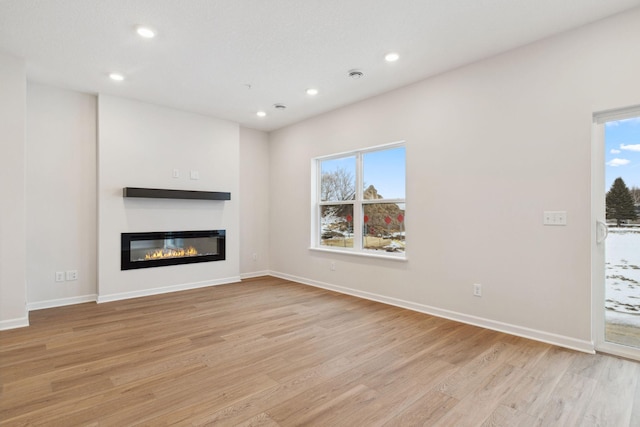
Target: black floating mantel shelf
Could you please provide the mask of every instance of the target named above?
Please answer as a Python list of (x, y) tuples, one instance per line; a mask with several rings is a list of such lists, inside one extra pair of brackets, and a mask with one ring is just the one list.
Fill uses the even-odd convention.
[(131, 187), (123, 187), (123, 197), (128, 198), (134, 197), (139, 198), (187, 199), (208, 200), (231, 200), (231, 196), (229, 192), (220, 192), (202, 191), (184, 190), (162, 189), (143, 188)]

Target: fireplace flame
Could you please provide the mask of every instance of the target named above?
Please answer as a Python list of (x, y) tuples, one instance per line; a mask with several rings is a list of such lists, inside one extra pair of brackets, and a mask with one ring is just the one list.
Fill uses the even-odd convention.
[(193, 247), (191, 246), (186, 248), (168, 249), (159, 249), (149, 252), (145, 254), (145, 260), (153, 260), (158, 259), (173, 258), (193, 256), (198, 255), (198, 251)]

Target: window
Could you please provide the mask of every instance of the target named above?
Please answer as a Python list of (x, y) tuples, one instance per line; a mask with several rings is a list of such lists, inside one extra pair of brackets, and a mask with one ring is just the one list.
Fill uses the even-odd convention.
[(395, 143), (383, 146), (314, 159), (314, 199), (312, 240), (314, 248), (329, 250), (339, 250), (362, 254), (378, 254), (403, 258), (405, 253), (405, 143)]

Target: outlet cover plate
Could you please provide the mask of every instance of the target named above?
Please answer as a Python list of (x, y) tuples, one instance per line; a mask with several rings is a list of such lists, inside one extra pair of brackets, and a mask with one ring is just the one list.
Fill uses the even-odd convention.
[(482, 295), (482, 285), (480, 284), (474, 284), (473, 287), (473, 295), (477, 297), (481, 297)]

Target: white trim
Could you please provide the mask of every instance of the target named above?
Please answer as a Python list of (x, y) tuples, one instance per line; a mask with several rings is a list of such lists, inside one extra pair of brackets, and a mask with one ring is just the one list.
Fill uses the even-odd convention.
[(142, 291), (136, 291), (112, 294), (104, 295), (98, 295), (97, 301), (99, 304), (109, 302), (128, 299), (161, 294), (200, 288), (240, 282), (241, 280), (240, 276), (232, 276), (232, 277), (210, 281), (196, 282), (170, 286), (166, 287), (141, 290)]
[(3, 330), (7, 330), (25, 327), (29, 327), (29, 320), (28, 316), (21, 318), (11, 319), (0, 321), (0, 331)]
[[(398, 204), (406, 204), (406, 199), (362, 199), (361, 201), (363, 205), (368, 204), (391, 204), (393, 203)], [(333, 204), (335, 203), (329, 202), (323, 202), (321, 203), (328, 204)]]
[(593, 120), (595, 124), (604, 124), (607, 122), (617, 121), (631, 118), (636, 117), (640, 115), (640, 105), (639, 105), (618, 109), (606, 110), (593, 114)]
[(242, 273), (241, 272), (240, 277), (242, 280), (247, 279), (259, 277), (268, 276), (271, 274), (268, 270), (262, 270), (264, 271), (259, 271), (246, 273)]
[(395, 146), (399, 147), (406, 145), (406, 140), (399, 140), (390, 143), (386, 143), (371, 147), (367, 147), (362, 149), (356, 149), (339, 153), (334, 153), (329, 155), (314, 157), (311, 161), (322, 160), (329, 160), (343, 157), (356, 156), (357, 152), (364, 153), (375, 151), (379, 151), (385, 149), (393, 148)]
[(638, 360), (638, 349), (636, 348), (614, 343), (608, 342), (607, 341), (597, 344), (596, 352), (609, 354), (634, 360)]
[[(353, 241), (352, 250), (359, 252), (364, 251), (364, 237), (363, 233), (364, 223), (364, 208), (363, 204), (364, 198), (364, 175), (363, 166), (364, 168), (363, 158), (365, 151), (358, 151), (356, 157), (356, 187), (355, 198), (353, 206), (352, 234)], [(321, 232), (321, 227), (318, 231), (319, 244), (315, 247), (322, 247), (322, 241)], [(406, 148), (405, 150), (405, 197), (406, 199)], [(392, 148), (387, 148), (379, 151), (384, 151), (388, 149), (394, 149), (398, 147), (394, 147)], [(404, 148), (404, 144), (400, 146)]]
[(311, 227), (309, 228), (310, 234), (310, 242), (311, 246), (318, 246), (320, 243), (320, 235), (319, 231), (321, 227), (320, 222), (319, 208), (317, 205), (317, 200), (319, 199), (321, 180), (319, 162), (314, 157), (311, 161), (311, 170), (312, 176), (310, 193), (311, 197), (310, 202), (310, 211)]
[(561, 335), (496, 321), (447, 310), (399, 299), (330, 284), (287, 274), (271, 271), (272, 276), (308, 285), (387, 304), (415, 311), (488, 329), (567, 348), (591, 354), (595, 353), (593, 342), (581, 340)]
[(606, 192), (604, 180), (605, 145), (605, 128), (604, 123), (598, 123), (595, 119), (592, 128), (591, 155), (591, 224), (590, 228), (591, 244), (591, 317), (591, 336), (595, 344), (595, 348), (599, 350), (604, 343), (605, 317), (604, 308), (605, 294), (605, 241), (597, 243), (597, 221), (605, 221), (605, 205), (604, 201)]
[(72, 305), (90, 302), (96, 302), (97, 298), (97, 293), (88, 295), (50, 300), (28, 303), (27, 307), (29, 311)]
[(348, 249), (341, 249), (333, 248), (331, 249), (323, 247), (309, 247), (309, 250), (328, 253), (335, 254), (341, 254), (372, 258), (383, 259), (397, 261), (407, 262), (408, 258), (406, 257), (405, 253), (399, 253), (399, 255), (382, 255), (377, 253), (361, 251), (357, 251)]

